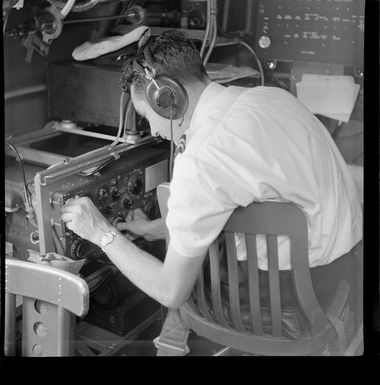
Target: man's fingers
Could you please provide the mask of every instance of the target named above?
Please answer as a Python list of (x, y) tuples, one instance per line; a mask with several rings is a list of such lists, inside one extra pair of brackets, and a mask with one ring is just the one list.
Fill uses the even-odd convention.
[[(61, 219), (66, 223), (68, 223), (72, 221), (73, 220), (73, 216), (72, 213), (66, 212), (61, 215)], [(62, 211), (63, 213), (63, 210)]]
[(137, 219), (147, 219), (147, 217), (145, 213), (139, 208), (138, 208), (134, 210), (134, 218)]
[(117, 225), (116, 224), (118, 230), (130, 230), (130, 226), (128, 222), (118, 222)]

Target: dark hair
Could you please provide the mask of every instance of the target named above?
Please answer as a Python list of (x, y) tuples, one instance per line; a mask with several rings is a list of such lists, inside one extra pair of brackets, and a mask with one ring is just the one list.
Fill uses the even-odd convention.
[[(168, 30), (157, 36), (151, 36), (147, 43), (151, 55), (152, 65), (154, 68), (156, 76), (164, 74), (173, 78), (185, 84), (197, 81), (203, 81), (207, 75), (197, 48), (190, 40), (186, 39), (182, 33), (172, 30)], [(148, 65), (145, 59), (142, 48), (136, 54), (127, 58), (123, 65), (121, 81), (121, 87), (124, 92), (128, 92), (129, 88), (133, 84), (137, 92), (141, 92), (149, 80), (141, 73), (133, 68), (133, 62), (136, 58), (139, 63), (144, 65)]]

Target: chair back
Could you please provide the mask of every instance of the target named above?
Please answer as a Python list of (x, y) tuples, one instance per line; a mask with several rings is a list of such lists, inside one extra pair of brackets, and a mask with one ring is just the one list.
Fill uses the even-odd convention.
[(81, 317), (87, 314), (89, 307), (89, 291), (87, 283), (81, 278), (69, 272), (52, 267), (15, 259), (6, 258), (5, 266), (6, 270), (5, 275), (5, 355), (16, 355), (16, 296), (22, 296), (22, 341), (21, 356), (69, 356), (74, 354), (74, 340), (75, 316)]
[[(295, 355), (311, 353), (325, 344), (330, 325), (315, 295), (310, 274), (308, 256), (308, 229), (305, 215), (302, 210), (294, 204), (278, 202), (265, 202), (263, 203), (253, 203), (246, 207), (238, 207), (230, 217), (223, 230), (225, 241), (227, 264), (228, 298), (228, 312), (222, 298), (222, 279), (220, 247), (217, 240), (210, 245), (209, 250), (197, 279), (192, 295), (188, 301), (181, 309), (182, 316), (191, 329), (215, 342), (247, 352), (265, 354)], [(290, 245), (291, 277), (298, 306), (308, 326), (308, 334), (304, 338), (291, 339), (283, 334), (283, 315), (278, 254), (278, 236), (288, 236)], [(260, 284), (256, 242), (257, 235), (266, 236), (267, 248), (269, 292), (269, 311), (271, 327), (269, 331), (262, 326), (265, 316), (260, 298)], [(245, 240), (247, 255), (249, 325), (247, 325), (247, 316), (243, 321), (239, 284), (239, 263), (237, 256), (235, 233), (242, 233)], [(158, 186), (157, 195), (162, 215), (165, 217), (167, 212), (167, 200), (170, 193), (168, 183)], [(209, 262), (209, 275), (205, 274), (205, 268)], [(207, 287), (211, 287), (211, 295), (207, 296)]]

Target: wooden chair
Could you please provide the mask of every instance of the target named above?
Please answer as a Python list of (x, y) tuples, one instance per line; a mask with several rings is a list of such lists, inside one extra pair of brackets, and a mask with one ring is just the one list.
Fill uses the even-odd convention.
[[(214, 242), (210, 247), (190, 298), (180, 309), (180, 314), (185, 324), (199, 335), (219, 344), (247, 353), (263, 355), (318, 355), (324, 353), (328, 344), (338, 346), (338, 354), (343, 354), (346, 347), (344, 323), (341, 318), (343, 314), (347, 314), (347, 300), (350, 288), (346, 280), (339, 283), (337, 293), (331, 293), (331, 305), (326, 313), (322, 309), (317, 299), (313, 288), (308, 261), (308, 229), (305, 215), (301, 209), (294, 204), (286, 203), (265, 202), (253, 203), (245, 208), (237, 208), (228, 221), (223, 230), (226, 242), (229, 298), (229, 306), (227, 311), (222, 299), (220, 260), (218, 242)], [(290, 338), (284, 334), (283, 322), (284, 310), (282, 306), (277, 241), (277, 235), (287, 235), (291, 240), (291, 275), (297, 304), (307, 327), (304, 334), (296, 338)], [(246, 313), (243, 317), (239, 295), (238, 270), (234, 233), (244, 233), (247, 249), (247, 254), (249, 297), (249, 321), (247, 325)], [(270, 327), (264, 327), (265, 309), (260, 301), (259, 269), (257, 260), (256, 234), (265, 234), (267, 239), (268, 259), (269, 303)], [(169, 184), (159, 185), (157, 191), (162, 217), (167, 218), (167, 201), (169, 194)], [(210, 280), (211, 293), (208, 297), (205, 282), (206, 278)], [(209, 264), (209, 274), (205, 274), (207, 264)]]
[(87, 283), (82, 279), (72, 273), (52, 267), (15, 259), (6, 258), (5, 269), (5, 355), (11, 356), (16, 355), (16, 295), (21, 296), (23, 300), (22, 311), (22, 343), (21, 356), (69, 356), (74, 355), (74, 340), (75, 316), (81, 317), (88, 313), (89, 305), (89, 292)]

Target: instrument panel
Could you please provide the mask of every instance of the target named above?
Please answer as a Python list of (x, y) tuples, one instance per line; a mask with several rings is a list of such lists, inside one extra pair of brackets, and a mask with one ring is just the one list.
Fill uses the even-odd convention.
[(359, 66), (363, 63), (358, 62), (363, 55), (364, 43), (364, 0), (263, 0), (258, 2), (256, 30), (256, 47), (258, 55), (268, 60), (311, 61), (315, 62), (340, 64), (345, 65)]
[(151, 219), (157, 219), (160, 215), (156, 194), (157, 185), (168, 180), (168, 155), (166, 150), (149, 148), (148, 151), (132, 151), (116, 161), (111, 162), (106, 168), (91, 176), (85, 176), (78, 173), (52, 187), (56, 190), (51, 192), (52, 196), (53, 210), (52, 215), (55, 219), (55, 230), (60, 240), (66, 256), (75, 259), (89, 258), (94, 259), (101, 257), (103, 253), (101, 249), (92, 243), (81, 238), (65, 227), (63, 222), (57, 223), (61, 209), (68, 199), (78, 196), (82, 197), (86, 196), (90, 198), (99, 210), (110, 223), (116, 225), (119, 221), (124, 221), (130, 211), (139, 208)]

